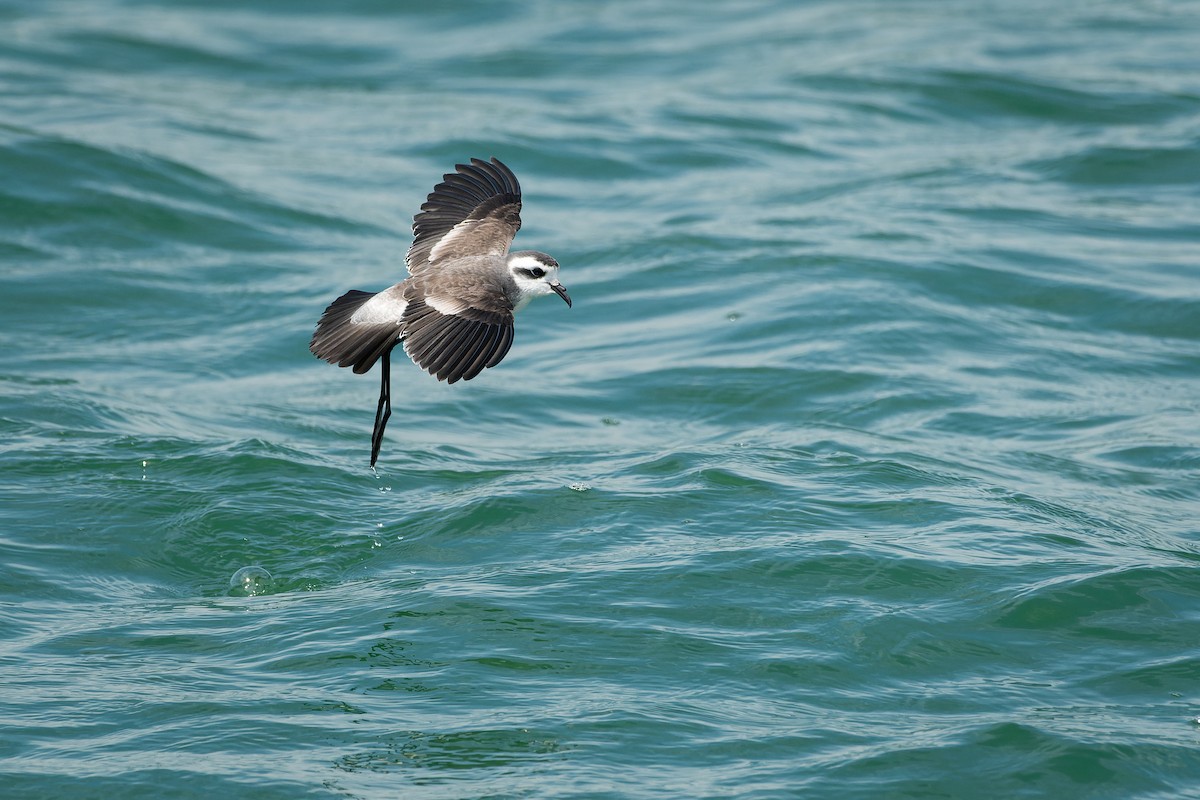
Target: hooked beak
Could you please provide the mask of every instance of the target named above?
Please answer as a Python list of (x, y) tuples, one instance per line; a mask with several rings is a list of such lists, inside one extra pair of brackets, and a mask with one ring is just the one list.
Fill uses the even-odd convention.
[(560, 296), (570, 308), (572, 305), (572, 301), (566, 289), (561, 283), (556, 282), (550, 284), (552, 290)]

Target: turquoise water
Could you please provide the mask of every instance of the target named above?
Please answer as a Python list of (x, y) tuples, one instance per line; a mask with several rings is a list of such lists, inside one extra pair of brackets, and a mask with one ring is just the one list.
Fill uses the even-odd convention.
[[(1200, 13), (1188, 2), (593, 2), (25, 2), (0, 5), (0, 773), (4, 797), (469, 798), (1200, 797)], [(403, 360), (392, 369), (396, 407), (376, 475), (367, 467), (377, 381), (316, 361), (306, 345), (324, 305), (348, 288), (380, 289), (401, 278), (412, 213), (455, 161), (494, 155), (512, 166), (526, 190), (521, 246), (555, 254), (576, 305), (541, 299), (520, 314), (515, 345), (503, 364), (469, 383), (444, 386)]]

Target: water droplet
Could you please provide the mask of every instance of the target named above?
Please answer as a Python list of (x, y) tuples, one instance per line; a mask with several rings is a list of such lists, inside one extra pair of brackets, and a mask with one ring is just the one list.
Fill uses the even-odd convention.
[(739, 320), (742, 314), (734, 312), (727, 315), (727, 319), (731, 322), (735, 322)]
[(255, 596), (265, 594), (271, 591), (273, 583), (273, 578), (267, 570), (258, 566), (247, 566), (236, 571), (230, 580), (230, 594), (234, 596)]
[(573, 483), (569, 485), (569, 489), (579, 492), (585, 492), (591, 489), (591, 486), (585, 483), (577, 482), (579, 483)]

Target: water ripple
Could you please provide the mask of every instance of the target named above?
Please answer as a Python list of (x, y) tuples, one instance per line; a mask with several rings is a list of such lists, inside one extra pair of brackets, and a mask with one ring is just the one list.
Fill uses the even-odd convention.
[[(5, 6), (0, 127), (0, 558), (5, 570), (0, 657), (7, 790), (14, 796), (615, 797), (978, 796), (981, 778), (996, 795), (1185, 796), (1197, 782), (1194, 636), (1200, 470), (1197, 418), (1196, 24), (1173, 3), (955, 8), (929, 3), (788, 4), (765, 0), (705, 9), (671, 0), (594, 4), (200, 2)], [(401, 278), (411, 219), (435, 178), (463, 158), (495, 154), (517, 169), (525, 192), (520, 245), (555, 253), (576, 306), (536, 303), (522, 312), (512, 353), (476, 381), (446, 387), (399, 358), (392, 376), (397, 406), (377, 472), (366, 464), (377, 383), (312, 359), (306, 343), (322, 307), (346, 288), (379, 289)]]

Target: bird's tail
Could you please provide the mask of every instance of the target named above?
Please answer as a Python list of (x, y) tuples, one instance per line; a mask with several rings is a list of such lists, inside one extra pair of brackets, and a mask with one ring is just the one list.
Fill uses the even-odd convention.
[(400, 326), (398, 319), (395, 323), (356, 323), (351, 319), (355, 312), (376, 294), (357, 290), (351, 290), (334, 301), (328, 306), (318, 323), (310, 344), (310, 349), (317, 357), (342, 367), (352, 366), (354, 372), (360, 374), (367, 372), (382, 355), (390, 350), (398, 341)]

